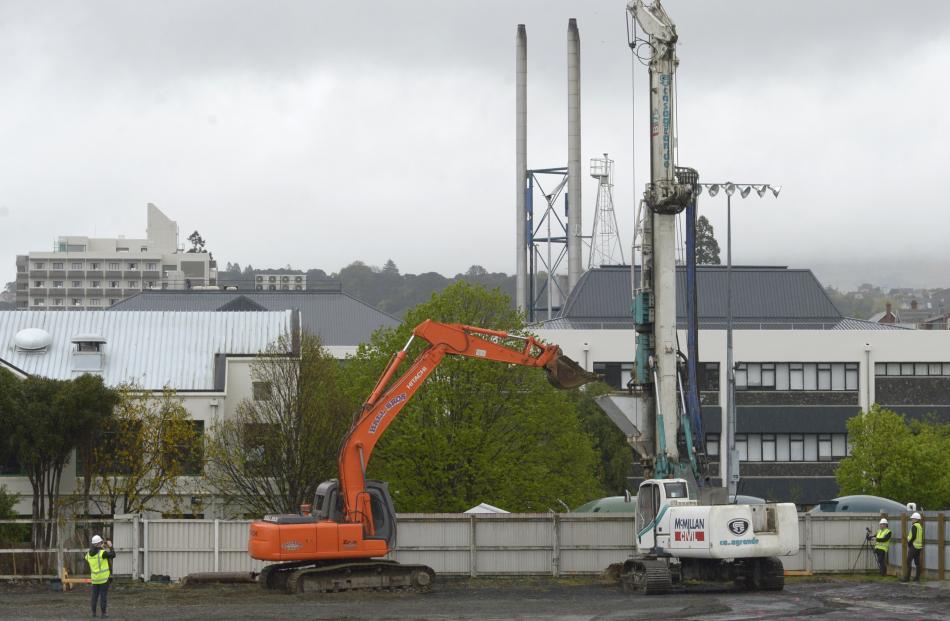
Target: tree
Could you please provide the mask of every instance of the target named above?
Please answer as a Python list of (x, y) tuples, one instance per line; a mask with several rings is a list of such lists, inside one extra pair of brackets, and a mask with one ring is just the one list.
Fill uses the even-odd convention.
[[(545, 511), (559, 506), (558, 499), (573, 505), (603, 493), (597, 478), (598, 457), (569, 396), (547, 384), (543, 370), (448, 356), (380, 440), (368, 469), (370, 476), (389, 482), (398, 511), (462, 511), (484, 500), (514, 511)], [(351, 391), (362, 399), (368, 395), (393, 352), (403, 348), (413, 327), (427, 318), (487, 327), (508, 332), (523, 332), (522, 318), (503, 294), (459, 281), (409, 312), (404, 323), (396, 329), (380, 329), (346, 367)], [(407, 354), (410, 361), (427, 345), (416, 339)]]
[(836, 476), (842, 494), (870, 494), (905, 502), (913, 501), (924, 507), (943, 508), (950, 506), (950, 478), (946, 474), (950, 469), (950, 425), (915, 421), (908, 424), (903, 416), (874, 404), (869, 412), (860, 414), (847, 422), (851, 453), (839, 465)]
[(33, 376), (18, 382), (10, 373), (0, 372), (3, 384), (0, 391), (6, 398), (0, 400), (0, 418), (9, 448), (26, 473), (33, 491), (32, 516), (34, 520), (51, 520), (45, 524), (37, 523), (33, 530), (33, 546), (39, 548), (56, 544), (54, 522), (58, 518), (60, 509), (60, 486), (63, 470), (71, 458), (73, 450), (81, 446), (86, 438), (110, 418), (117, 399), (115, 392), (104, 385), (101, 377), (85, 374), (73, 380), (56, 380)]
[(598, 382), (586, 386), (584, 390), (570, 391), (567, 394), (574, 404), (580, 418), (582, 427), (593, 440), (594, 447), (600, 458), (597, 477), (608, 495), (623, 495), (628, 485), (627, 478), (631, 475), (634, 459), (631, 447), (623, 433), (606, 415), (593, 398), (611, 392), (611, 387), (603, 382)]
[(254, 273), (254, 269), (252, 265), (251, 264), (247, 264), (244, 268), (242, 272), (245, 275), (253, 275)]
[[(169, 508), (172, 513), (181, 513), (182, 492), (185, 475), (200, 475), (201, 465), (202, 434), (179, 398), (168, 387), (158, 396), (131, 384), (118, 388), (118, 400), (114, 418), (98, 433), (92, 452), (93, 487), (100, 512), (111, 515), (119, 513), (139, 513), (153, 509)], [(166, 503), (161, 506), (152, 505), (160, 497)]]
[(239, 274), (242, 272), (240, 264), (236, 262), (234, 263), (228, 262), (225, 271), (229, 273), (234, 273)]
[(205, 241), (196, 229), (187, 239), (192, 244), (192, 248), (187, 252), (194, 253), (203, 252), (205, 247)]
[(696, 223), (696, 260), (697, 264), (712, 264), (717, 265), (721, 264), (720, 255), (720, 247), (714, 236), (714, 229), (705, 216), (699, 216)]
[(206, 479), (211, 487), (239, 514), (258, 516), (270, 513), (296, 512), (301, 504), (313, 502), (317, 484), (337, 476), (337, 453), (341, 439), (349, 428), (355, 404), (343, 392), (340, 363), (322, 346), (317, 336), (305, 333), (300, 337), (299, 352), (293, 352), (292, 339), (285, 337), (269, 347), (251, 368), (255, 397), (240, 402), (235, 419), (219, 422), (212, 428), (207, 447)]

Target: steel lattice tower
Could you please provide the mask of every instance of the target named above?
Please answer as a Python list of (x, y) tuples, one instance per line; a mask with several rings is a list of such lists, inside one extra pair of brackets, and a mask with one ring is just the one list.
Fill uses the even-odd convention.
[(613, 186), (612, 180), (613, 162), (605, 153), (603, 158), (595, 158), (590, 160), (590, 176), (598, 180), (598, 188), (589, 259), (588, 269), (606, 265), (624, 265), (624, 260), (613, 202), (612, 190)]

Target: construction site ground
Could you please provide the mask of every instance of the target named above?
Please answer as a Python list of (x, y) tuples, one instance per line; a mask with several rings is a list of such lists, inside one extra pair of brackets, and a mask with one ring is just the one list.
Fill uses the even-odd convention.
[[(692, 591), (665, 596), (646, 596), (627, 593), (600, 578), (551, 579), (537, 578), (438, 579), (430, 592), (362, 592), (289, 595), (264, 591), (255, 585), (209, 585), (185, 588), (177, 585), (114, 584), (109, 593), (109, 617), (115, 619), (182, 620), (198, 619), (391, 620), (418, 621), (551, 619), (561, 621), (629, 621), (643, 619), (694, 619), (715, 620), (738, 619), (950, 619), (950, 584), (943, 582), (900, 584), (895, 578), (841, 577), (789, 578), (784, 592), (770, 593), (735, 592), (724, 588), (692, 587)], [(89, 587), (81, 586), (70, 592), (52, 592), (47, 584), (7, 584), (0, 586), (0, 619), (66, 619), (89, 618)]]

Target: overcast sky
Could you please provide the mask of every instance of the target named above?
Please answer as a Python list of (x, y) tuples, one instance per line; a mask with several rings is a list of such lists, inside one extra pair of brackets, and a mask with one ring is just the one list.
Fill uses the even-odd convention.
[[(647, 179), (646, 70), (637, 65), (638, 117), (633, 131), (630, 58), (623, 1), (507, 1), (296, 2), (278, 1), (0, 1), (0, 282), (13, 279), (15, 254), (51, 248), (56, 235), (143, 236), (148, 201), (179, 222), (182, 238), (197, 228), (219, 262), (336, 270), (356, 259), (377, 266), (392, 258), (403, 272), (437, 271), (450, 275), (474, 265), (514, 272), (514, 38), (518, 22), (528, 31), (529, 168), (566, 165), (566, 26), (576, 16), (581, 37), (584, 230), (590, 234), (597, 185), (586, 174), (587, 160), (606, 152), (616, 161), (615, 204), (625, 247), (632, 233), (634, 197)], [(866, 280), (880, 284), (950, 286), (945, 239), (950, 219), (945, 181), (950, 170), (950, 2), (668, 0), (664, 4), (679, 28), (679, 163), (699, 169), (703, 181), (766, 182), (784, 186), (779, 198), (733, 201), (734, 262), (812, 267), (822, 280), (845, 287)], [(700, 202), (725, 246), (725, 201), (722, 195)], [(634, 143), (637, 177), (632, 179)]]

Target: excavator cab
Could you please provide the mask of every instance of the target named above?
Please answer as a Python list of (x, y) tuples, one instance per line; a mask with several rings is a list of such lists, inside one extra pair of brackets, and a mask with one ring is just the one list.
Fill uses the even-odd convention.
[[(367, 480), (364, 493), (369, 494), (370, 498), (374, 533), (370, 535), (365, 535), (364, 538), (386, 541), (388, 547), (392, 548), (395, 544), (396, 530), (395, 509), (388, 488), (388, 483), (376, 480)], [(316, 491), (313, 506), (313, 515), (318, 521), (327, 520), (339, 523), (344, 523), (344, 515), (343, 498), (339, 488), (339, 480), (331, 479), (320, 484)]]

